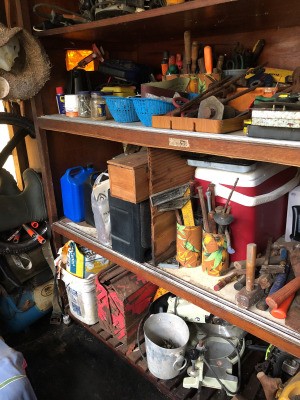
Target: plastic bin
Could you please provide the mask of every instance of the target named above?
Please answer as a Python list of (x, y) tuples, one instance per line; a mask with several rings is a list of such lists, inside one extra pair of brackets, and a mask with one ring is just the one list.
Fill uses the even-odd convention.
[(64, 269), (62, 269), (62, 279), (65, 283), (67, 295), (71, 312), (74, 317), (88, 325), (93, 325), (98, 321), (97, 312), (96, 300), (96, 296), (95, 275), (91, 275), (86, 279), (79, 278), (73, 275)]
[(231, 230), (232, 246), (235, 250), (235, 253), (231, 255), (231, 261), (246, 259), (246, 248), (247, 244), (253, 242), (257, 244), (258, 252), (265, 251), (268, 239), (272, 237), (274, 241), (284, 234), (288, 194), (299, 182), (299, 174), (297, 168), (263, 163), (258, 165), (255, 170), (245, 173), (240, 173), (208, 168), (196, 168), (195, 175), (195, 180), (202, 185), (205, 192), (209, 183), (211, 182), (215, 183), (216, 205), (224, 205), (228, 196), (237, 177), (239, 177), (238, 183), (229, 203), (234, 220), (230, 226)]
[(142, 124), (149, 127), (152, 126), (152, 115), (163, 115), (175, 109), (175, 106), (171, 103), (161, 100), (157, 99), (139, 98), (132, 98), (133, 102), (136, 113)]

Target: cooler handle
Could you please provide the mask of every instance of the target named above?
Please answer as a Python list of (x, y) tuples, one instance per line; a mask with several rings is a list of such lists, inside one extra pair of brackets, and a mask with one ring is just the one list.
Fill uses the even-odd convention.
[[(249, 207), (253, 207), (270, 202), (276, 200), (287, 193), (294, 189), (298, 185), (300, 181), (300, 174), (298, 170), (294, 178), (293, 178), (283, 186), (276, 189), (271, 192), (264, 194), (256, 196), (251, 197), (237, 192), (233, 192), (231, 199), (231, 201), (244, 206)], [(219, 183), (213, 182), (215, 185), (215, 195), (221, 197), (225, 199), (228, 198), (229, 194), (231, 193), (231, 189), (226, 187)]]

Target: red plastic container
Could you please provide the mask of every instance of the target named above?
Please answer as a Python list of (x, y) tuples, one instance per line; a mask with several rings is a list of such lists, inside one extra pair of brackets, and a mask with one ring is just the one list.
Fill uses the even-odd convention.
[(234, 220), (230, 226), (231, 232), (232, 247), (235, 249), (235, 253), (231, 255), (230, 260), (233, 261), (246, 259), (246, 247), (248, 243), (257, 243), (257, 252), (264, 252), (269, 238), (272, 237), (274, 241), (284, 234), (285, 230), (288, 194), (299, 182), (299, 177), (297, 172), (297, 168), (277, 165), (273, 164), (258, 164), (257, 168), (252, 171), (244, 173), (240, 173), (211, 168), (197, 167), (195, 173), (195, 180), (203, 186), (204, 194), (209, 183), (215, 183), (216, 205), (224, 205), (235, 182), (238, 176), (239, 180), (229, 203)]

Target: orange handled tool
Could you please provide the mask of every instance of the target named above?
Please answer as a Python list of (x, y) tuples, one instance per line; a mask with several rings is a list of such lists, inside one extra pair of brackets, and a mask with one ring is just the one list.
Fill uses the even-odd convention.
[(206, 71), (209, 75), (210, 74), (213, 72), (213, 61), (212, 50), (211, 46), (205, 46), (204, 49), (204, 60)]
[(278, 308), (272, 310), (271, 313), (272, 316), (279, 319), (285, 319), (287, 315), (287, 312), (295, 296), (295, 293), (293, 293), (285, 300), (284, 300)]
[(35, 238), (40, 244), (44, 244), (46, 241), (46, 239), (33, 229), (28, 226), (29, 225), (24, 224), (22, 225), (25, 230), (30, 237)]
[(300, 275), (289, 282), (284, 286), (280, 289), (271, 295), (266, 298), (266, 302), (270, 308), (275, 309), (275, 308), (279, 308), (282, 303), (290, 296), (300, 289)]

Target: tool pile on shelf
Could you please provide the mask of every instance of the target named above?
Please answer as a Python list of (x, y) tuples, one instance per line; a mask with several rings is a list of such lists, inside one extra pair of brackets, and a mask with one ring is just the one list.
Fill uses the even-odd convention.
[(300, 141), (300, 85), (299, 81), (300, 77), (300, 67), (297, 67), (293, 73), (293, 84), (287, 89), (282, 92), (277, 93), (270, 98), (265, 98), (260, 96), (255, 99), (252, 111), (251, 125), (248, 128), (248, 136), (270, 139), (289, 140), (293, 140)]

